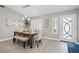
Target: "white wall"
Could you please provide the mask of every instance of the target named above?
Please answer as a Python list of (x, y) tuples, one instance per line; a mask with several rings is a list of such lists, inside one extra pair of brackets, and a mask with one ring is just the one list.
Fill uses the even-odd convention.
[(0, 40), (3, 39), (7, 38), (12, 36), (13, 34), (14, 27), (12, 26), (6, 26), (6, 17), (11, 17), (13, 19), (18, 20), (22, 20), (22, 15), (21, 15), (18, 13), (10, 9), (6, 8), (0, 8)]
[(40, 19), (44, 19), (43, 20), (47, 18), (49, 19), (49, 25), (51, 25), (47, 28), (43, 27), (43, 36), (46, 37), (58, 39), (60, 39), (61, 33), (62, 26), (61, 28), (62, 24), (61, 25), (62, 22), (60, 18), (58, 21), (59, 26), (58, 24), (58, 31), (59, 29), (58, 34), (53, 34), (52, 31), (52, 25), (51, 18), (55, 16), (60, 16), (69, 14), (76, 13), (77, 13), (77, 9), (75, 9), (73, 10), (65, 11), (61, 12), (53, 13), (45, 15), (42, 15), (37, 17), (31, 18), (34, 19), (38, 19), (36, 20)]
[[(22, 20), (22, 15), (21, 15), (18, 13), (10, 9), (6, 8), (0, 8), (0, 39), (2, 39), (6, 38), (11, 37), (13, 33), (14, 27), (12, 26), (8, 27), (10, 26), (6, 26), (6, 17), (12, 17), (14, 19), (18, 20), (18, 19)], [(43, 36), (46, 37), (59, 39), (59, 36), (61, 32), (62, 27), (61, 29), (61, 18), (58, 23), (59, 25), (58, 30), (59, 28), (58, 34), (52, 34), (52, 27), (51, 18), (54, 16), (59, 16), (68, 14), (77, 13), (78, 10), (78, 20), (79, 20), (79, 9), (76, 9), (74, 10), (65, 11), (61, 12), (53, 13), (49, 14), (36, 17), (35, 17), (30, 20), (35, 20), (33, 19), (38, 20), (43, 19), (41, 20), (48, 18), (49, 20), (49, 24), (50, 24), (49, 28), (45, 28), (44, 26), (42, 27), (43, 31)], [(78, 42), (79, 40), (79, 31), (78, 31)], [(79, 21), (78, 21), (78, 25), (79, 25), (79, 22)], [(79, 26), (78, 27), (79, 30), (79, 28)]]
[[(53, 34), (52, 31), (52, 22), (51, 24), (52, 20), (51, 21), (52, 17), (53, 16), (48, 15), (46, 16), (44, 16), (33, 18), (32, 21), (35, 20), (40, 20), (44, 21), (44, 19), (49, 19), (49, 27), (47, 28), (43, 25), (42, 26), (42, 28), (43, 32), (42, 30), (43, 34), (43, 37), (54, 38), (58, 38), (58, 34)], [(44, 22), (41, 23), (43, 24)]]

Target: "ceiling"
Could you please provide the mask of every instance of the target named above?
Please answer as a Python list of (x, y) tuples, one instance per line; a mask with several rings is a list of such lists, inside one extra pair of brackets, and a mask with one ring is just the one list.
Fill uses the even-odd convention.
[(31, 5), (27, 7), (23, 8), (24, 5), (6, 5), (6, 7), (7, 7), (25, 16), (33, 17), (47, 14), (59, 12), (64, 11), (75, 9), (79, 7), (78, 5)]

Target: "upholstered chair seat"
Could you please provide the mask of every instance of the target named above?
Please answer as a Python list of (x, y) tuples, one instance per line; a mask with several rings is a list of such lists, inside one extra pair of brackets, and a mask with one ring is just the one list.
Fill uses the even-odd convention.
[(12, 37), (22, 41), (26, 41), (30, 38), (25, 37), (17, 36)]
[(27, 40), (28, 43), (29, 38), (20, 36), (13, 36), (14, 41), (16, 38), (18, 41), (22, 41), (23, 43), (23, 48), (25, 48), (25, 44)]

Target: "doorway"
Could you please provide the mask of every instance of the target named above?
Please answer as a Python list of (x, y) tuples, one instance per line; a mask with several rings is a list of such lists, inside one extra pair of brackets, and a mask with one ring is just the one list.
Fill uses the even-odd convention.
[(60, 16), (60, 20), (62, 24), (60, 24), (61, 31), (59, 30), (60, 33), (58, 34), (61, 34), (60, 37), (62, 41), (75, 42), (77, 41), (77, 15), (75, 14), (70, 14), (66, 15)]

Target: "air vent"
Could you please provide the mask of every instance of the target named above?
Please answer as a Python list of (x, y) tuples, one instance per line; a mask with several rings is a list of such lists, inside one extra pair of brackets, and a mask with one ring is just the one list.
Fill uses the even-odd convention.
[(4, 8), (6, 6), (0, 5), (0, 7)]
[(31, 5), (27, 5), (23, 6), (23, 8), (26, 8), (30, 6)]

